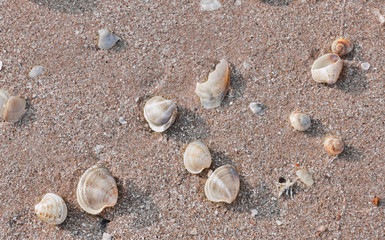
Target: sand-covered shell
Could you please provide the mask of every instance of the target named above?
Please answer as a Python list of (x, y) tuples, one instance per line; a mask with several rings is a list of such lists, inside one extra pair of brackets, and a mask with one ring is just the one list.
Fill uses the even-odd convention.
[(43, 66), (34, 66), (29, 73), (29, 77), (34, 78), (44, 73), (45, 69)]
[(303, 182), (307, 187), (311, 187), (314, 183), (314, 181), (307, 168), (305, 167), (300, 167), (296, 172), (296, 174), (302, 183)]
[(331, 49), (333, 53), (335, 53), (340, 56), (344, 55), (352, 51), (354, 46), (351, 42), (350, 40), (343, 38), (337, 38), (332, 44)]
[(198, 140), (189, 144), (185, 151), (184, 156), (184, 164), (186, 168), (189, 172), (193, 174), (197, 174), (199, 173), (204, 169), (210, 167), (212, 161), (210, 152), (208, 148), (204, 142), (200, 140)]
[(335, 84), (338, 79), (342, 69), (343, 63), (343, 62), (337, 54), (333, 53), (329, 53), (322, 56), (315, 60), (315, 61), (312, 66), (311, 70), (312, 78), (317, 82), (331, 84)]
[(100, 49), (107, 50), (113, 47), (116, 43), (116, 42), (120, 40), (120, 38), (109, 31), (105, 29), (102, 29), (98, 31), (99, 36), (98, 41), (98, 46)]
[(144, 110), (144, 116), (150, 127), (153, 131), (158, 132), (162, 132), (168, 129), (174, 122), (177, 115), (177, 108), (176, 103), (172, 100), (168, 100), (162, 97), (158, 96), (154, 96), (145, 103)]
[(201, 0), (200, 5), (202, 10), (211, 11), (219, 9), (221, 6), (220, 2), (217, 0)]
[(340, 137), (334, 136), (327, 136), (324, 140), (324, 147), (326, 151), (333, 155), (337, 155), (343, 152), (344, 148), (344, 143)]
[(23, 98), (19, 97), (11, 96), (3, 107), (2, 112), (2, 117), (6, 122), (15, 123), (19, 121), (22, 117), (26, 111), (26, 100)]
[(41, 201), (36, 205), (35, 206), (35, 212), (40, 219), (45, 222), (49, 224), (56, 225), (60, 224), (66, 219), (67, 215), (67, 207), (63, 199), (59, 196), (55, 194), (51, 193), (46, 193), (43, 197)]
[(291, 125), (297, 130), (300, 131), (305, 131), (310, 128), (311, 124), (311, 120), (309, 116), (303, 113), (297, 111), (293, 111), (289, 117)]
[(233, 166), (229, 165), (224, 165), (215, 170), (210, 176), (206, 182), (205, 187), (205, 193), (208, 200), (215, 202), (221, 202), (232, 203), (235, 199), (239, 191), (240, 187), (240, 179), (238, 171)]
[(118, 195), (118, 189), (114, 178), (109, 170), (103, 166), (99, 165), (95, 165), (87, 170), (82, 176), (79, 181), (77, 189), (77, 200), (81, 208), (88, 213), (96, 215), (100, 213), (104, 208), (113, 206), (117, 203)]
[(230, 70), (229, 63), (223, 58), (218, 65), (217, 63), (215, 70), (209, 74), (207, 82), (201, 83), (197, 83), (195, 92), (200, 98), (201, 103), (205, 109), (209, 109), (219, 107), (229, 88), (230, 82)]
[(6, 91), (0, 90), (0, 113), (1, 113), (3, 108), (8, 100), (10, 96), (9, 95)]

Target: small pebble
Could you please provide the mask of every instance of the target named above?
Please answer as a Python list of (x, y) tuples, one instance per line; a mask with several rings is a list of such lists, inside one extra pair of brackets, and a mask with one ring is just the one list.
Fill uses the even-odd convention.
[(379, 205), (380, 199), (379, 197), (374, 197), (372, 200), (372, 204), (377, 207)]
[(279, 227), (280, 226), (284, 223), (281, 221), (277, 220), (276, 223)]
[(263, 110), (263, 105), (261, 103), (257, 102), (251, 102), (249, 105), (249, 106), (251, 110), (254, 114), (258, 114), (262, 112)]
[(96, 145), (98, 146), (94, 147), (94, 150), (96, 154), (98, 154), (102, 152), (102, 149), (105, 147), (102, 145)]
[(234, 6), (238, 6), (242, 4), (242, 1), (240, 0), (236, 0), (234, 4), (236, 5)]
[(42, 66), (34, 66), (30, 72), (29, 75), (29, 77), (34, 78), (42, 74), (43, 72), (44, 74), (45, 68)]
[(112, 235), (108, 233), (103, 233), (103, 235), (102, 240), (111, 240), (112, 239)]
[(124, 125), (127, 124), (127, 120), (126, 122), (123, 117), (120, 117), (118, 121), (119, 121), (119, 123)]
[(209, 11), (213, 11), (218, 9), (221, 8), (221, 5), (219, 1), (217, 0), (201, 0), (200, 5), (202, 10)]
[(373, 12), (378, 18), (378, 22), (379, 21), (381, 25), (385, 25), (385, 16), (381, 14), (381, 13), (378, 9), (374, 9)]
[(188, 233), (191, 235), (197, 235), (198, 233), (196, 228), (194, 228)]
[(363, 62), (365, 63), (361, 63), (361, 68), (364, 70), (368, 70), (370, 68), (370, 64), (367, 62)]
[(0, 61), (0, 70), (1, 70), (3, 65), (2, 61)]
[(256, 216), (258, 213), (257, 209), (251, 209), (251, 211), (252, 217)]

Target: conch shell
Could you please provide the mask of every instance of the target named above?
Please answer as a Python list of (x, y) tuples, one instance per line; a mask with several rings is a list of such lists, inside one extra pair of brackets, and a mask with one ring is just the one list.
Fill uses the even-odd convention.
[(238, 171), (234, 167), (230, 165), (224, 165), (215, 170), (210, 176), (206, 182), (205, 187), (205, 193), (208, 199), (209, 200), (215, 202), (221, 202), (232, 203), (235, 199), (239, 191), (240, 187), (240, 179)]
[(313, 64), (311, 69), (312, 77), (316, 82), (318, 82), (330, 84), (334, 84), (338, 80), (341, 70), (342, 70), (343, 62), (338, 55), (333, 53), (329, 53), (322, 56), (316, 60)]
[(153, 131), (158, 132), (162, 132), (168, 129), (174, 122), (177, 115), (177, 109), (176, 105), (174, 101), (165, 99), (159, 96), (155, 96), (148, 100), (144, 107), (144, 116), (150, 127)]
[(117, 203), (118, 195), (118, 191), (116, 183), (111, 173), (108, 169), (103, 166), (99, 165), (95, 165), (87, 170), (80, 179), (77, 189), (77, 200), (81, 208), (88, 213), (96, 215), (100, 213), (104, 208), (113, 206)]
[(19, 97), (11, 96), (5, 104), (2, 110), (2, 115), (3, 119), (7, 122), (14, 123), (18, 122), (22, 117), (26, 111), (26, 100), (23, 98)]
[(352, 51), (354, 46), (348, 39), (342, 38), (338, 38), (340, 39), (336, 39), (332, 44), (331, 49), (333, 53), (335, 53), (340, 56), (344, 55)]
[(337, 155), (343, 152), (344, 148), (344, 143), (341, 138), (334, 136), (327, 136), (324, 141), (324, 147), (326, 151), (333, 155)]
[(102, 29), (98, 31), (99, 37), (98, 42), (98, 46), (100, 49), (107, 50), (113, 47), (116, 43), (116, 42), (120, 40), (120, 38), (109, 31), (105, 29)]
[(206, 168), (210, 167), (212, 161), (211, 158), (210, 152), (208, 148), (205, 144), (205, 143), (200, 140), (198, 140), (189, 144), (185, 151), (184, 156), (184, 164), (186, 168), (189, 172), (193, 174), (197, 174), (201, 172), (204, 168)]
[(291, 114), (289, 119), (290, 119), (291, 124), (296, 130), (301, 131), (306, 131), (311, 125), (311, 120), (309, 116), (303, 113), (301, 113), (297, 111), (293, 111)]
[(55, 194), (51, 193), (47, 193), (37, 205), (35, 205), (35, 212), (40, 219), (45, 222), (49, 224), (56, 225), (60, 224), (66, 219), (67, 215), (67, 207), (63, 199), (59, 196)]
[(206, 82), (202, 83), (197, 83), (195, 92), (200, 98), (201, 103), (205, 109), (209, 109), (219, 107), (229, 88), (230, 82), (230, 70), (229, 63), (224, 59), (222, 59), (213, 72), (210, 73)]

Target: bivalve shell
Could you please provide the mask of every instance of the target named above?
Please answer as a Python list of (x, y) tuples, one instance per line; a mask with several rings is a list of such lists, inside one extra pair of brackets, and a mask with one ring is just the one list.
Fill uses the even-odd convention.
[(67, 207), (63, 199), (59, 196), (55, 194), (51, 193), (47, 193), (37, 205), (35, 205), (35, 212), (40, 219), (45, 222), (49, 224), (56, 225), (60, 224), (66, 219), (67, 215)]
[(98, 46), (100, 49), (107, 50), (113, 47), (116, 43), (116, 42), (120, 40), (120, 38), (109, 31), (105, 29), (102, 29), (98, 31), (99, 37), (98, 42)]
[(240, 187), (240, 179), (238, 171), (233, 166), (229, 165), (224, 165), (215, 170), (210, 176), (206, 182), (205, 187), (205, 193), (208, 200), (215, 202), (221, 202), (232, 203), (235, 199), (239, 191)]
[(327, 136), (324, 141), (324, 147), (326, 151), (333, 155), (337, 155), (343, 152), (344, 148), (344, 143), (341, 138), (334, 136)]
[(117, 203), (118, 195), (118, 191), (116, 183), (111, 173), (108, 169), (103, 166), (99, 165), (95, 165), (87, 170), (80, 179), (77, 189), (77, 200), (81, 208), (88, 213), (96, 215), (100, 213), (104, 208), (113, 206)]
[(335, 84), (338, 79), (341, 71), (342, 70), (343, 62), (338, 55), (333, 53), (329, 53), (322, 56), (316, 60), (313, 64), (311, 69), (312, 77), (316, 82), (331, 84)]
[(311, 124), (311, 120), (309, 116), (303, 113), (301, 113), (297, 111), (293, 111), (290, 116), (290, 122), (291, 124), (296, 130), (301, 131), (305, 131), (310, 128)]
[(348, 39), (342, 38), (338, 38), (340, 39), (336, 39), (332, 44), (331, 49), (333, 53), (335, 53), (340, 56), (344, 55), (352, 51), (354, 46)]
[(22, 117), (26, 111), (26, 100), (23, 98), (19, 97), (11, 96), (5, 104), (2, 110), (2, 115), (3, 119), (7, 122), (14, 123), (18, 122)]
[(189, 144), (185, 151), (184, 156), (184, 164), (186, 168), (189, 172), (193, 174), (197, 174), (201, 172), (204, 168), (206, 168), (210, 167), (212, 161), (210, 152), (208, 148), (205, 143), (200, 140), (198, 140)]
[(150, 127), (153, 131), (158, 132), (162, 132), (168, 129), (174, 122), (177, 115), (177, 109), (176, 105), (174, 101), (165, 99), (159, 96), (155, 96), (148, 100), (144, 107), (144, 116)]
[(302, 182), (308, 187), (311, 187), (314, 183), (314, 181), (307, 168), (305, 167), (300, 167), (296, 172), (296, 174), (301, 181)]

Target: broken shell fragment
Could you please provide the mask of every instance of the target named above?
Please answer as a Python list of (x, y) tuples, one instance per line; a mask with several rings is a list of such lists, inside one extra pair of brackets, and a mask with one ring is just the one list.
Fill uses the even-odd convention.
[(79, 181), (77, 189), (77, 200), (81, 208), (88, 213), (96, 215), (100, 213), (104, 208), (113, 206), (117, 203), (118, 195), (118, 191), (116, 183), (111, 173), (108, 169), (103, 166), (99, 165), (95, 165), (87, 170), (82, 176)]
[(310, 128), (311, 122), (310, 117), (307, 115), (303, 113), (301, 113), (297, 111), (293, 111), (290, 116), (290, 122), (291, 124), (296, 130), (301, 131), (305, 131)]
[(232, 203), (235, 199), (239, 191), (240, 187), (240, 179), (238, 171), (234, 167), (230, 165), (224, 165), (215, 170), (210, 176), (206, 182), (205, 187), (205, 193), (208, 200), (215, 202), (221, 202)]
[(286, 193), (286, 195), (293, 197), (293, 187), (296, 181), (291, 182), (290, 180), (286, 180), (285, 178), (281, 177), (280, 177), (278, 181), (277, 186), (278, 198), (282, 196), (282, 194)]
[(331, 48), (332, 52), (340, 56), (344, 55), (352, 51), (354, 46), (348, 39), (342, 38), (337, 38), (332, 44)]
[(221, 6), (220, 2), (217, 0), (201, 0), (200, 5), (202, 10), (211, 11), (219, 9)]
[(116, 43), (116, 42), (120, 40), (120, 38), (109, 31), (105, 29), (102, 29), (98, 31), (99, 37), (98, 42), (98, 46), (100, 49), (107, 50), (113, 47)]
[(43, 66), (34, 66), (31, 70), (29, 74), (29, 77), (34, 78), (44, 73), (45, 69)]
[(230, 72), (229, 63), (224, 59), (222, 59), (213, 72), (210, 73), (206, 82), (202, 83), (197, 82), (195, 92), (200, 98), (201, 103), (205, 109), (209, 109), (219, 107), (228, 90), (230, 83)]
[(3, 119), (7, 122), (14, 123), (18, 122), (22, 117), (26, 111), (26, 101), (24, 98), (12, 96), (8, 99), (2, 110), (2, 115)]
[(341, 71), (342, 70), (343, 62), (338, 55), (333, 53), (329, 53), (322, 56), (317, 59), (313, 64), (311, 69), (312, 77), (316, 82), (331, 84), (335, 84), (338, 79)]
[(308, 171), (309, 170), (305, 167), (300, 167), (296, 172), (296, 174), (300, 180), (301, 181), (308, 187), (311, 187), (314, 183), (314, 181), (312, 177)]
[(337, 155), (343, 152), (344, 148), (344, 143), (341, 138), (334, 136), (327, 136), (324, 141), (324, 147), (326, 151), (333, 155)]
[(0, 90), (0, 112), (1, 114), (2, 110), (9, 98), (10, 97), (8, 93), (5, 91)]
[(165, 99), (159, 96), (155, 96), (146, 102), (144, 109), (144, 116), (150, 127), (153, 131), (158, 132), (162, 132), (168, 129), (172, 125), (175, 120), (177, 113), (177, 107), (174, 101)]
[(35, 205), (35, 212), (40, 219), (45, 222), (49, 224), (56, 225), (60, 224), (66, 219), (67, 215), (67, 207), (63, 199), (59, 196), (55, 194), (51, 193), (47, 193), (37, 205)]
[(209, 150), (205, 143), (200, 140), (198, 140), (189, 144), (185, 151), (184, 156), (184, 164), (186, 168), (189, 172), (193, 174), (197, 174), (199, 173), (204, 169), (210, 167), (212, 161), (211, 159), (211, 155)]

